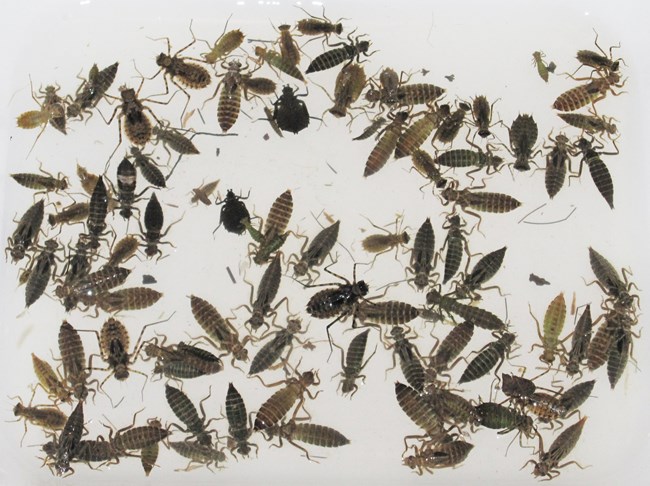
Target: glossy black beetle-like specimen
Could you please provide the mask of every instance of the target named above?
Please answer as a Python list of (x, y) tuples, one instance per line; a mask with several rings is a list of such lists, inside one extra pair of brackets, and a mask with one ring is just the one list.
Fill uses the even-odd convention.
[(223, 204), (220, 214), (220, 225), (223, 225), (227, 231), (233, 233), (241, 235), (246, 231), (246, 228), (242, 221), (250, 221), (250, 215), (243, 201), (245, 198), (235, 195), (232, 190), (228, 190), (225, 199), (217, 204)]
[(307, 127), (309, 124), (309, 114), (305, 103), (301, 100), (295, 94), (297, 90), (293, 90), (289, 85), (283, 87), (282, 95), (272, 104), (274, 105), (273, 118), (281, 130), (290, 132), (296, 134)]

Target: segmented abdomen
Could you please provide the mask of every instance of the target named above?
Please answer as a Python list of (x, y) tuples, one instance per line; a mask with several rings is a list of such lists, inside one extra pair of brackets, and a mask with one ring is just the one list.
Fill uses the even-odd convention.
[(598, 157), (593, 157), (586, 160), (593, 181), (600, 193), (607, 202), (611, 209), (614, 209), (613, 200), (613, 195), (614, 191), (613, 182), (609, 170), (602, 160)]
[(232, 88), (229, 83), (225, 83), (221, 90), (217, 111), (218, 124), (224, 133), (228, 131), (236, 122), (239, 114), (241, 101), (241, 88), (238, 82)]
[(518, 200), (508, 195), (500, 193), (484, 192), (474, 193), (476, 192), (468, 192), (463, 201), (466, 205), (479, 211), (494, 213), (506, 213), (518, 208), (521, 204)]
[(272, 205), (265, 223), (264, 235), (279, 235), (285, 232), (292, 214), (293, 204), (292, 195), (290, 190), (287, 190), (276, 199)]

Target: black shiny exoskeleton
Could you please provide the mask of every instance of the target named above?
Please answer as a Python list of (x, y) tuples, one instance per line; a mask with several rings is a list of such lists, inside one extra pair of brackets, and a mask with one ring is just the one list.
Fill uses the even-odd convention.
[(326, 268), (324, 270), (346, 282), (334, 288), (325, 289), (318, 292), (311, 297), (307, 305), (306, 310), (311, 316), (322, 319), (326, 319), (336, 317), (333, 321), (329, 323), (326, 329), (329, 338), (329, 328), (335, 323), (351, 314), (355, 317), (356, 305), (358, 301), (368, 294), (369, 289), (368, 285), (363, 281), (356, 281), (356, 265), (353, 275), (353, 282), (331, 272)]
[(118, 195), (120, 206), (120, 215), (126, 219), (131, 218), (133, 211), (132, 207), (135, 200), (136, 178), (136, 167), (125, 157), (119, 165), (117, 171), (117, 177)]
[(160, 241), (162, 228), (164, 223), (164, 218), (161, 205), (157, 199), (156, 194), (153, 193), (145, 209), (144, 223), (145, 227), (144, 235), (146, 243), (146, 247), (145, 252), (147, 256), (151, 257), (159, 252), (157, 245)]
[(309, 114), (305, 103), (297, 97), (295, 93), (298, 90), (294, 90), (288, 85), (283, 87), (282, 95), (272, 104), (274, 105), (273, 118), (281, 130), (290, 132), (296, 134), (307, 127), (309, 124)]
[(220, 213), (220, 224), (224, 226), (227, 231), (233, 233), (241, 235), (246, 231), (246, 228), (242, 221), (246, 220), (250, 220), (250, 215), (243, 201), (243, 197), (235, 195), (232, 190), (228, 190), (225, 199), (217, 204), (223, 204)]

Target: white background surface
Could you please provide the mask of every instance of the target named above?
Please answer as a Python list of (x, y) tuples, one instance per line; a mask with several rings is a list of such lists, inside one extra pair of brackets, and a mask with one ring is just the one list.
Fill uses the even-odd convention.
[[(602, 47), (621, 42), (627, 95), (599, 103), (599, 111), (619, 119), (621, 155), (605, 159), (615, 182), (615, 211), (610, 211), (585, 173), (533, 219), (551, 221), (578, 207), (569, 221), (549, 226), (516, 224), (526, 213), (546, 201), (542, 173), (509, 175), (506, 170), (488, 182), (490, 189), (510, 193), (525, 204), (515, 213), (484, 217), (483, 236), (475, 232), (469, 241), (474, 254), (508, 246), (504, 267), (494, 279), (508, 295), (508, 319), (522, 346), (503, 371), (539, 366), (538, 352), (528, 352), (536, 337), (528, 303), (540, 321), (550, 300), (562, 290), (569, 302), (575, 290), (578, 304), (592, 303), (593, 315), (600, 304), (600, 293), (583, 282), (593, 280), (586, 249), (592, 245), (618, 268), (629, 265), (641, 290), (649, 287), (645, 254), (648, 220), (646, 132), (648, 125), (647, 9), (638, 2), (545, 2), (471, 2), (436, 4), (417, 2), (399, 6), (392, 2), (360, 2), (350, 5), (332, 2), (325, 11), (330, 18), (344, 17), (345, 32), (367, 33), (377, 51), (364, 66), (369, 76), (387, 65), (399, 70), (431, 70), (426, 79), (416, 74), (413, 81), (437, 83), (448, 90), (447, 101), (484, 94), (491, 100), (501, 98), (495, 109), (508, 126), (518, 113), (533, 113), (543, 136), (563, 126), (549, 108), (556, 96), (574, 84), (556, 75), (545, 86), (530, 63), (532, 51), (543, 50), (561, 72), (576, 69), (575, 50), (593, 48), (593, 27), (599, 32)], [(212, 231), (218, 222), (218, 208), (190, 207), (188, 192), (204, 180), (221, 179), (219, 190), (251, 191), (249, 208), (264, 218), (274, 198), (290, 187), (296, 207), (289, 227), (314, 235), (320, 228), (310, 215), (325, 210), (342, 221), (340, 239), (360, 261), (368, 261), (359, 244), (368, 225), (363, 215), (382, 225), (404, 210), (412, 236), (425, 217), (432, 217), (438, 249), (443, 241), (441, 205), (415, 173), (408, 173), (409, 160), (391, 162), (378, 174), (365, 181), (360, 174), (374, 142), (349, 140), (366, 126), (361, 116), (348, 132), (344, 122), (327, 115), (322, 128), (316, 120), (304, 132), (279, 139), (264, 122), (251, 123), (243, 114), (233, 129), (239, 137), (195, 139), (202, 155), (185, 158), (166, 191), (159, 192), (167, 223), (183, 218), (167, 236), (176, 246), (163, 261), (129, 261), (134, 270), (125, 287), (139, 285), (142, 274), (153, 274), (164, 297), (153, 309), (121, 316), (135, 341), (142, 325), (177, 311), (171, 323), (157, 327), (174, 341), (199, 333), (186, 296), (194, 293), (213, 303), (223, 315), (248, 299), (248, 288), (237, 274), (238, 285), (231, 284), (224, 267), (237, 271), (246, 254), (247, 238)], [(6, 173), (36, 170), (40, 160), (50, 172), (63, 171), (76, 185), (75, 163), (100, 172), (117, 142), (117, 124), (107, 127), (97, 114), (87, 123), (71, 123), (67, 138), (48, 126), (29, 159), (25, 158), (37, 132), (16, 129), (15, 116), (36, 107), (29, 94), (29, 74), (37, 86), (58, 82), (62, 93), (73, 93), (79, 83), (74, 76), (96, 63), (102, 68), (119, 60), (119, 73), (110, 93), (116, 95), (120, 84), (138, 85), (132, 59), (146, 76), (155, 73), (154, 58), (165, 44), (147, 39), (170, 36), (173, 51), (189, 43), (188, 23), (193, 18), (196, 37), (215, 41), (232, 12), (229, 28), (241, 28), (249, 38), (273, 39), (271, 24), (294, 23), (305, 14), (283, 2), (83, 2), (18, 2), (2, 8), (3, 78), (0, 82), (1, 126), (0, 148)], [(138, 460), (132, 459), (98, 472), (79, 465), (67, 483), (173, 484), (183, 481), (235, 484), (350, 483), (400, 484), (429, 482), (522, 484), (534, 481), (531, 466), (520, 471), (530, 451), (513, 446), (504, 458), (511, 437), (482, 429), (467, 439), (476, 446), (462, 467), (419, 478), (401, 464), (402, 436), (419, 432), (396, 404), (393, 381), (404, 381), (399, 368), (384, 374), (392, 360), (372, 332), (367, 349), (380, 348), (366, 370), (368, 380), (351, 401), (335, 394), (338, 355), (327, 361), (328, 347), (323, 341), (314, 352), (297, 349), (293, 357), (303, 356), (301, 368), (320, 370), (322, 395), (307, 405), (314, 422), (340, 429), (353, 443), (337, 450), (310, 449), (314, 455), (327, 457), (313, 465), (289, 445), (271, 450), (260, 436), (253, 439), (260, 447), (259, 458), (233, 460), (214, 476), (203, 468), (187, 474), (173, 471), (187, 463), (163, 447), (157, 468), (145, 479)], [(593, 374), (598, 384), (582, 411), (589, 416), (581, 440), (569, 458), (591, 468), (565, 468), (554, 484), (638, 484), (648, 475), (647, 338), (633, 344), (638, 370), (630, 363), (616, 390), (610, 391), (604, 367)], [(5, 262), (2, 277), (1, 397), (30, 395), (28, 386), (35, 382), (29, 353), (50, 359), (64, 312), (59, 304), (45, 296), (21, 317), (24, 290), (16, 287), (18, 269)], [(159, 416), (172, 421), (161, 381), (146, 385), (144, 405), (139, 397), (142, 377), (134, 375), (128, 383), (106, 382), (111, 396), (127, 398), (115, 411), (101, 395), (85, 409), (91, 438), (104, 432), (102, 413), (118, 427), (128, 425), (134, 412), (145, 406), (140, 418)], [(22, 424), (3, 423), (0, 444), (0, 483), (5, 484), (49, 484), (57, 482), (36, 458), (43, 435), (31, 426), (21, 449)], [(196, 404), (213, 387), (207, 415), (217, 418), (223, 409), (228, 382), (233, 380), (251, 412), (274, 392), (227, 365), (225, 373), (188, 382), (183, 387)], [(15, 229), (11, 219), (31, 205), (31, 193), (3, 176), (0, 208), (2, 241)], [(372, 269), (358, 268), (372, 289), (403, 277), (402, 264), (383, 254)], [(314, 81), (330, 89), (336, 73), (318, 73), (310, 77), (309, 110), (316, 117), (331, 105)], [(284, 278), (279, 296), (289, 295), (292, 312), (303, 311), (311, 292)], [(76, 311), (66, 317), (78, 329), (99, 329), (106, 316), (95, 319)], [(391, 290), (390, 297), (418, 304), (425, 298), (406, 286)], [(484, 379), (464, 388), (464, 396), (489, 398), (489, 380)], [(177, 124), (182, 96), (155, 112)], [(203, 111), (207, 125), (201, 130), (218, 132), (214, 99)], [(483, 305), (505, 318), (504, 300), (491, 293)], [(325, 321), (311, 320), (309, 333), (313, 340), (325, 340)], [(338, 274), (351, 275), (352, 261), (339, 246)], [(334, 326), (335, 341), (346, 347), (353, 333), (342, 334), (348, 323)], [(547, 278), (553, 285), (539, 288), (527, 281), (530, 271)], [(11, 420), (14, 401), (2, 397), (0, 410), (3, 420)], [(144, 83), (143, 96), (162, 92), (162, 79)], [(479, 328), (469, 348), (478, 350), (491, 336)], [(212, 93), (210, 88), (194, 95), (189, 109), (201, 105)], [(250, 281), (259, 282), (261, 269), (240, 267)], [(253, 118), (261, 117), (261, 106), (244, 102), (243, 107)], [(93, 335), (83, 336), (87, 354), (97, 350)], [(304, 49), (312, 58), (322, 51), (318, 40)], [(118, 215), (111, 222), (121, 236), (125, 227)], [(267, 382), (282, 379), (280, 371), (264, 375)], [(439, 324), (434, 334), (444, 337), (450, 329)], [(289, 241), (285, 252), (298, 251), (299, 242)], [(420, 321), (413, 326), (423, 336), (429, 332)], [(99, 107), (107, 118), (113, 109), (103, 102)], [(152, 362), (134, 366), (150, 374)], [(426, 353), (431, 346), (424, 337), (419, 351)], [(108, 173), (113, 178), (119, 158), (115, 157)], [(547, 448), (554, 433), (543, 431)], [(456, 80), (451, 84), (442, 76), (454, 73)], [(274, 78), (266, 66), (258, 74)], [(453, 371), (456, 380), (462, 372), (462, 364)], [(166, 154), (159, 147), (155, 154), (165, 160)], [(316, 15), (321, 8), (303, 5)], [(247, 317), (240, 309), (238, 325)], [(225, 421), (216, 426), (225, 435)], [(573, 322), (567, 318), (565, 336)], [(201, 44), (191, 55), (204, 51)]]

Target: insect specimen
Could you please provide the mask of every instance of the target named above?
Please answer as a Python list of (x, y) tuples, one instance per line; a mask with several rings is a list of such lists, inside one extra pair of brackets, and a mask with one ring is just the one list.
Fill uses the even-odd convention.
[(424, 471), (431, 473), (436, 469), (456, 466), (462, 463), (467, 457), (473, 448), (472, 444), (459, 440), (449, 440), (449, 441), (434, 445), (427, 445), (415, 450), (415, 455), (408, 456), (404, 460), (404, 464), (412, 469), (417, 468), (418, 475), (422, 475)]
[(44, 215), (44, 200), (39, 200), (26, 211), (20, 219), (16, 228), (11, 237), (8, 238), (8, 245), (7, 249), (12, 257), (12, 262), (14, 263), (24, 258), (27, 251), (35, 242), (41, 227)]
[(498, 378), (498, 371), (509, 353), (512, 345), (515, 340), (515, 335), (511, 333), (505, 332), (496, 340), (486, 345), (469, 363), (458, 382), (460, 384), (476, 380), (489, 373), (495, 365), (497, 366), (494, 373)]
[(55, 253), (59, 247), (58, 243), (55, 239), (50, 239), (45, 242), (44, 247), (36, 257), (29, 269), (29, 276), (26, 283), (25, 294), (25, 303), (26, 307), (30, 307), (34, 303), (41, 297), (52, 276), (53, 272), (55, 273), (56, 259)]
[(240, 342), (238, 332), (230, 323), (221, 316), (217, 310), (208, 302), (198, 297), (191, 295), (190, 300), (192, 313), (197, 322), (207, 334), (212, 345), (225, 351), (233, 354), (233, 359), (244, 361), (248, 361), (248, 352), (244, 347), (248, 340), (244, 338), (243, 342)]
[[(391, 233), (387, 230), (371, 223), (372, 226), (385, 232), (385, 234), (373, 234), (366, 237), (362, 240), (362, 246), (364, 250), (370, 253), (375, 253), (376, 257), (395, 248), (397, 250), (400, 245), (405, 245), (410, 241), (410, 237), (406, 231), (400, 232), (397, 229), (395, 233)], [(403, 219), (403, 216), (396, 218), (395, 226), (397, 227), (400, 219)]]
[(290, 76), (303, 82), (305, 82), (304, 76), (300, 71), (297, 66), (286, 59), (279, 53), (265, 48), (261, 46), (256, 46), (254, 50), (255, 54), (259, 59), (265, 61), (270, 66)]
[(186, 430), (175, 424), (170, 424), (182, 431), (192, 434), (200, 445), (209, 446), (212, 444), (211, 432), (206, 429), (211, 420), (206, 422), (205, 417), (205, 412), (203, 408), (203, 399), (199, 405), (202, 417), (200, 417), (197, 410), (185, 393), (180, 390), (169, 385), (165, 385), (165, 394), (168, 404), (176, 416), (186, 426)]
[(312, 240), (305, 252), (305, 247), (308, 242), (307, 238), (300, 251), (300, 258), (298, 259), (295, 254), (290, 256), (289, 261), (290, 263), (293, 256), (298, 261), (293, 265), (294, 275), (301, 277), (307, 275), (311, 281), (310, 271), (314, 271), (319, 277), (320, 273), (312, 267), (320, 266), (332, 249), (338, 238), (340, 223), (338, 220), (336, 222), (320, 231)]
[(289, 422), (278, 424), (268, 428), (264, 431), (271, 437), (276, 436), (279, 438), (279, 445), (281, 448), (283, 439), (302, 451), (307, 459), (312, 461), (307, 450), (294, 442), (297, 441), (321, 447), (340, 447), (351, 443), (342, 433), (330, 427), (309, 423), (298, 423), (294, 420), (290, 420)]
[(89, 108), (94, 108), (103, 97), (114, 81), (116, 76), (119, 64), (117, 62), (101, 70), (100, 71), (95, 63), (89, 71), (88, 79), (84, 81), (75, 94), (74, 101), (68, 103), (66, 111), (68, 118), (73, 118), (78, 117), (82, 119), (84, 114), (93, 115)]
[(232, 450), (236, 450), (241, 456), (248, 456), (251, 450), (251, 445), (257, 449), (257, 445), (247, 442), (253, 432), (253, 428), (249, 423), (248, 417), (245, 404), (240, 394), (231, 382), (229, 384), (226, 399), (226, 412), (229, 428), (228, 447)]
[(447, 312), (456, 314), (466, 320), (470, 321), (476, 326), (484, 329), (497, 331), (505, 329), (505, 323), (495, 315), (490, 312), (480, 308), (463, 304), (450, 297), (441, 295), (437, 290), (431, 289), (426, 295), (427, 304), (439, 307)]
[(334, 106), (328, 110), (333, 115), (338, 118), (346, 117), (347, 109), (358, 99), (366, 83), (366, 75), (363, 67), (358, 64), (348, 64), (338, 74), (335, 82), (334, 97)]
[(428, 178), (432, 182), (433, 182), (436, 188), (444, 188), (447, 184), (447, 179), (443, 178), (439, 167), (434, 163), (434, 159), (429, 154), (422, 150), (419, 149), (412, 152), (412, 159), (413, 167), (424, 176)]
[(399, 357), (400, 366), (404, 376), (411, 387), (417, 391), (421, 392), (423, 390), (425, 377), (424, 374), (424, 368), (421, 362), (421, 357), (414, 343), (409, 338), (401, 327), (396, 326), (391, 329), (391, 337), (395, 342), (388, 347), (393, 349), (393, 368), (395, 365), (395, 355)]
[(39, 191), (49, 192), (52, 191), (65, 191), (68, 187), (68, 179), (60, 173), (58, 178), (56, 178), (46, 172), (42, 171), (44, 175), (31, 173), (23, 173), (9, 174), (16, 182), (25, 187)]
[(220, 180), (216, 180), (208, 183), (203, 184), (199, 187), (192, 189), (192, 194), (191, 203), (196, 205), (199, 201), (207, 206), (212, 205), (212, 200), (211, 202), (210, 197), (215, 190)]
[[(445, 115), (441, 120), (435, 134), (432, 139), (432, 145), (436, 146), (434, 142), (438, 141), (444, 144), (452, 144), (463, 125), (466, 114), (471, 111), (471, 106), (466, 103), (460, 102), (456, 110), (452, 112), (444, 113)], [(447, 104), (447, 112), (449, 108)]]
[(546, 157), (545, 184), (547, 193), (551, 199), (556, 195), (564, 185), (567, 169), (570, 163), (570, 157), (574, 155), (574, 151), (567, 137), (563, 134), (558, 134), (555, 138), (549, 137), (553, 144), (549, 153)]
[(320, 384), (317, 374), (312, 371), (308, 371), (285, 380), (267, 385), (260, 379), (265, 386), (270, 387), (280, 385), (285, 385), (264, 402), (257, 413), (254, 425), (254, 431), (263, 431), (278, 424), (298, 401), (291, 419), (295, 419), (298, 412), (303, 407), (306, 394), (311, 400), (315, 399), (319, 392), (313, 395), (309, 390), (310, 386)]
[(215, 203), (219, 205), (223, 204), (220, 211), (220, 225), (222, 224), (227, 231), (233, 233), (241, 235), (246, 231), (246, 226), (244, 223), (250, 222), (250, 215), (243, 200), (248, 198), (235, 195), (233, 191), (229, 189), (224, 200)]
[(220, 60), (228, 56), (232, 52), (241, 46), (245, 37), (241, 30), (236, 29), (226, 32), (224, 27), (224, 31), (214, 44), (209, 52), (201, 55), (208, 64), (215, 64)]
[(325, 271), (345, 282), (344, 284), (339, 284), (334, 288), (325, 289), (318, 292), (311, 297), (306, 307), (307, 313), (316, 318), (323, 319), (327, 319), (336, 318), (327, 325), (326, 330), (330, 344), (331, 342), (329, 328), (338, 321), (344, 319), (351, 314), (356, 321), (357, 303), (367, 295), (369, 288), (367, 284), (362, 280), (357, 282), (356, 277), (356, 263), (353, 270), (353, 282), (330, 271), (329, 266), (325, 268)]
[[(124, 119), (124, 133), (132, 144), (138, 146), (142, 146), (151, 140), (152, 134), (152, 123), (146, 115), (145, 111), (149, 112), (153, 117), (157, 123), (161, 123), (152, 110), (143, 103), (144, 102), (163, 104), (165, 103), (147, 99), (140, 99), (139, 95), (143, 82), (136, 92), (133, 88), (128, 88), (124, 85), (119, 88), (121, 100), (121, 104), (114, 111), (108, 122), (109, 125), (115, 117), (119, 109), (118, 124), (119, 135), (118, 148), (122, 141), (122, 122)], [(119, 99), (114, 97), (110, 98)]]
[(106, 220), (108, 209), (108, 194), (102, 177), (100, 176), (98, 179), (90, 199), (88, 219), (86, 224), (89, 238), (89, 245), (91, 249), (96, 249), (100, 247), (99, 239), (104, 233), (107, 227)]
[(283, 355), (285, 348), (289, 348), (288, 352), (281, 362), (286, 363), (290, 354), (293, 349), (293, 341), (294, 339), (304, 345), (304, 343), (295, 335), (304, 333), (301, 329), (301, 321), (297, 318), (288, 318), (286, 328), (281, 328), (273, 333), (274, 337), (265, 344), (258, 352), (252, 360), (249, 375), (257, 374), (265, 370), (273, 368), (274, 363)]
[(264, 225), (264, 229), (255, 229), (249, 220), (240, 220), (245, 226), (254, 240), (260, 245), (256, 246), (252, 244), (254, 256), (253, 260), (256, 264), (261, 265), (267, 262), (273, 253), (281, 248), (290, 233), (286, 230), (293, 211), (293, 198), (290, 190), (287, 190), (276, 198), (270, 209)]
[(167, 123), (163, 125), (154, 126), (152, 130), (152, 134), (155, 138), (157, 143), (162, 143), (164, 148), (170, 155), (169, 148), (180, 154), (189, 155), (200, 153), (191, 140), (183, 135), (180, 130), (170, 127), (169, 127)]
[(273, 103), (274, 109), (272, 114), (272, 118), (280, 130), (290, 132), (296, 134), (309, 126), (309, 113), (305, 102), (299, 99), (298, 96), (307, 96), (305, 95), (296, 95), (296, 90), (292, 89), (289, 85), (285, 85), (282, 91), (282, 95)]
[(587, 358), (588, 349), (591, 341), (593, 324), (591, 316), (590, 305), (586, 305), (582, 314), (576, 323), (572, 336), (571, 347), (566, 364), (567, 375), (572, 376), (580, 371), (580, 367)]
[(615, 135), (617, 132), (617, 128), (610, 117), (609, 121), (604, 116), (587, 115), (576, 113), (558, 113), (558, 116), (569, 125), (579, 128), (590, 134), (597, 133), (606, 133), (609, 135)]
[(320, 18), (312, 16), (302, 9), (301, 9), (310, 16), (306, 19), (302, 19), (297, 22), (296, 27), (301, 34), (308, 36), (319, 36), (323, 35), (328, 36), (332, 34), (340, 35), (343, 29), (342, 24), (339, 22), (334, 23), (328, 20), (323, 13), (323, 18)]
[(358, 386), (355, 381), (360, 378), (365, 382), (365, 375), (360, 374), (376, 352), (376, 349), (364, 362), (364, 357), (369, 331), (369, 329), (356, 335), (350, 342), (347, 353), (344, 353), (343, 349), (334, 343), (332, 344), (341, 350), (341, 363), (342, 371), (336, 376), (341, 375), (342, 379), (340, 383), (340, 389), (344, 395), (349, 393), (351, 397), (358, 391)]
[(424, 290), (430, 283), (430, 275), (433, 268), (433, 260), (435, 253), (435, 237), (430, 218), (427, 218), (420, 227), (417, 232), (414, 241), (413, 248), (411, 251), (410, 265), (406, 268), (406, 272), (414, 275), (413, 282), (416, 288), (420, 291)]
[(413, 123), (401, 133), (395, 148), (395, 159), (400, 158), (411, 154), (420, 147), (433, 131), (434, 129), (439, 127), (443, 119), (442, 110), (431, 110), (424, 113), (422, 117)]
[(166, 188), (166, 181), (164, 176), (153, 161), (151, 157), (142, 153), (138, 147), (131, 147), (130, 151), (133, 157), (135, 166), (141, 171), (143, 177), (151, 184), (159, 188)]
[(61, 433), (58, 438), (55, 453), (55, 458), (54, 466), (56, 473), (60, 476), (71, 471), (74, 472), (70, 466), (70, 462), (74, 457), (78, 448), (83, 433), (84, 423), (83, 401), (79, 401), (73, 411), (70, 415)]
[(425, 395), (402, 383), (396, 381), (395, 386), (395, 392), (398, 403), (407, 416), (417, 425), (434, 441), (438, 440), (444, 436), (445, 432), (442, 420), (439, 416), (428, 403)]
[(89, 203), (85, 202), (80, 203), (73, 203), (55, 214), (48, 215), (48, 223), (53, 227), (60, 224), (70, 224), (87, 220), (89, 213)]
[(341, 42), (332, 45), (335, 46), (343, 46), (325, 52), (312, 60), (305, 72), (307, 74), (332, 68), (346, 61), (351, 64), (354, 59), (359, 63), (361, 54), (369, 56), (368, 52), (370, 45), (370, 41), (359, 41), (359, 35), (353, 40), (350, 34), (348, 36), (348, 44)]
[(477, 129), (477, 133), (481, 138), (485, 138), (493, 134), (490, 131), (494, 105), (496, 101), (490, 104), (485, 96), (481, 95), (472, 100), (472, 115), (474, 123)]
[(458, 298), (469, 298), (473, 300), (479, 300), (480, 296), (476, 290), (486, 290), (489, 288), (481, 288), (481, 286), (493, 277), (498, 271), (502, 265), (507, 247), (504, 247), (489, 253), (480, 259), (474, 267), (471, 272), (463, 276), (462, 280), (457, 286), (454, 293)]
[(533, 54), (533, 64), (536, 68), (539, 75), (545, 82), (548, 82), (549, 76), (549, 66), (546, 62), (542, 61), (545, 56), (543, 52), (539, 51), (535, 51)]
[(536, 434), (534, 427), (532, 418), (519, 412), (515, 409), (491, 402), (484, 402), (475, 407), (477, 418), (476, 420), (477, 424), (492, 429), (502, 429), (497, 433), (504, 434), (517, 429), (521, 435), (531, 438)]
[(170, 447), (181, 456), (188, 458), (190, 462), (184, 471), (189, 471), (197, 466), (192, 466), (193, 463), (204, 465), (209, 469), (212, 464), (217, 464), (224, 462), (226, 458), (225, 454), (219, 450), (209, 446), (205, 446), (193, 441), (182, 441), (178, 442), (170, 442)]
[(63, 321), (59, 331), (58, 342), (64, 373), (65, 380), (72, 389), (74, 397), (81, 401), (85, 400), (88, 394), (87, 379), (90, 375), (86, 361), (84, 347), (78, 332), (68, 322)]
[(438, 375), (449, 369), (450, 364), (460, 355), (472, 338), (474, 331), (474, 324), (470, 321), (464, 321), (454, 327), (444, 339), (438, 342), (430, 354), (429, 363), (430, 368)]
[(481, 217), (476, 213), (469, 210), (470, 208), (478, 211), (492, 213), (506, 213), (517, 209), (521, 204), (518, 200), (513, 197), (506, 194), (490, 192), (477, 192), (467, 188), (461, 190), (457, 190), (458, 184), (452, 180), (442, 192), (442, 196), (446, 204), (452, 203), (460, 205), (464, 212), (478, 218), (480, 225)]
[(32, 353), (32, 358), (33, 368), (40, 385), (54, 402), (60, 401), (70, 403), (72, 392), (51, 366), (47, 362), (42, 360)]
[(399, 112), (394, 115), (390, 114), (388, 116), (391, 121), (382, 131), (382, 135), (368, 157), (364, 171), (364, 177), (367, 177), (379, 171), (388, 161), (395, 149), (400, 136), (404, 128), (409, 115), (407, 112)]
[(563, 292), (558, 295), (554, 298), (547, 308), (544, 319), (544, 330), (543, 335), (540, 330), (539, 323), (531, 311), (531, 315), (536, 322), (538, 335), (542, 343), (543, 353), (540, 358), (544, 363), (552, 364), (558, 351), (558, 347), (562, 347), (562, 343), (559, 339), (559, 335), (561, 334), (566, 316), (566, 305)]
[(466, 225), (456, 213), (448, 216), (442, 228), (448, 230), (443, 247), (441, 251), (447, 248), (445, 259), (445, 267), (443, 279), (443, 284), (448, 282), (457, 272), (461, 265), (463, 249), (469, 256), (469, 252), (465, 235), (468, 233), (462, 229)]
[(617, 96), (621, 93), (614, 92), (614, 88), (619, 88), (623, 87), (624, 82), (621, 82), (620, 74), (616, 72), (612, 72), (603, 77), (598, 77), (589, 81), (588, 83), (572, 88), (558, 96), (552, 106), (556, 110), (564, 112), (568, 112), (577, 110), (591, 103), (593, 105), (605, 98), (608, 92), (611, 92), (613, 96)]
[(241, 62), (237, 60), (233, 60), (221, 65), (227, 69), (226, 74), (220, 75), (224, 78), (219, 82), (215, 91), (215, 95), (221, 89), (218, 105), (217, 114), (218, 122), (223, 132), (227, 132), (236, 122), (239, 114), (241, 102), (241, 95), (243, 90), (246, 99), (248, 99), (248, 90), (256, 94), (263, 95), (272, 94), (275, 90), (276, 86), (274, 82), (266, 78), (252, 78), (250, 73), (241, 72), (248, 67), (243, 68)]
[(548, 451), (544, 452), (542, 440), (540, 435), (539, 461), (529, 460), (526, 465), (532, 462), (534, 465), (533, 476), (546, 476), (550, 479), (552, 479), (560, 474), (559, 469), (570, 464), (574, 464), (579, 465), (574, 460), (561, 465), (559, 464), (573, 449), (577, 443), (581, 435), (587, 417), (583, 417), (580, 421), (564, 430), (552, 443)]
[(534, 147), (538, 136), (538, 127), (532, 116), (524, 114), (520, 114), (513, 122), (509, 130), (509, 136), (510, 146), (516, 159), (514, 166), (515, 170), (526, 171), (530, 169), (530, 163), (535, 154), (533, 154)]
[(578, 177), (581, 175), (583, 164), (587, 164), (592, 179), (602, 197), (606, 200), (611, 209), (614, 209), (613, 197), (614, 193), (613, 182), (609, 170), (602, 160), (600, 155), (618, 155), (618, 149), (614, 152), (598, 152), (594, 147), (593, 142), (581, 137), (577, 143), (577, 148), (581, 151), (582, 155)]
[(373, 119), (371, 124), (358, 136), (352, 139), (355, 140), (364, 140), (375, 134), (386, 122), (386, 118), (378, 116)]

